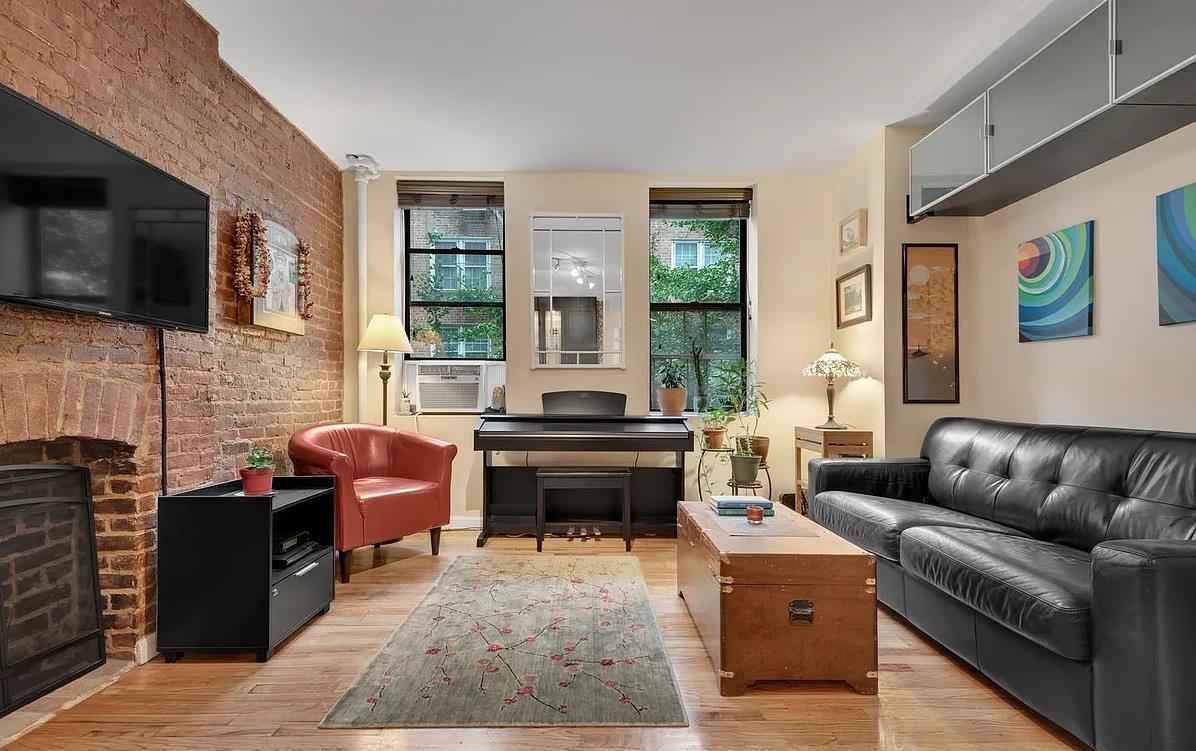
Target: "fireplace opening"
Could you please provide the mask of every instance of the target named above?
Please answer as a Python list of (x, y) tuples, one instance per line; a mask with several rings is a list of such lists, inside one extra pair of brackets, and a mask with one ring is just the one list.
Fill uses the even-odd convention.
[(0, 717), (105, 663), (105, 648), (89, 470), (82, 467), (43, 464), (0, 467)]

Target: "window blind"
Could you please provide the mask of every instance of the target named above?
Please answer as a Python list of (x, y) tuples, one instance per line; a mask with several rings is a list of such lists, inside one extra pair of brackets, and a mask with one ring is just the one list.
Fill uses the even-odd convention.
[(656, 219), (745, 219), (749, 217), (752, 197), (752, 188), (649, 188), (650, 217)]
[(430, 181), (400, 180), (397, 184), (399, 208), (407, 209), (422, 208), (499, 208), (503, 206), (504, 187), (502, 182), (465, 181)]

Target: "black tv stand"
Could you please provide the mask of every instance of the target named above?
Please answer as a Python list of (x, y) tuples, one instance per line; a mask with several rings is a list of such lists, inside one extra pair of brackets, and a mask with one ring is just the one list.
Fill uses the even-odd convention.
[[(334, 596), (334, 482), (330, 476), (274, 477), (274, 494), (249, 498), (241, 493), (241, 481), (232, 481), (160, 497), (158, 509), (159, 551), (159, 613), (158, 646), (168, 663), (176, 662), (188, 651), (254, 651), (259, 662), (267, 661), (281, 642), (313, 618), (328, 612)], [(277, 532), (304, 530), (318, 546), (308, 554), (279, 570), (272, 567), (274, 541)]]

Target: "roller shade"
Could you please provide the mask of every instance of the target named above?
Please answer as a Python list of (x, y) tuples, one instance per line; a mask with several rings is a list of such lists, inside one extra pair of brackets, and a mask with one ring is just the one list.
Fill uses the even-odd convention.
[(650, 188), (649, 194), (650, 204), (650, 217), (656, 219), (747, 219), (750, 215), (752, 192), (751, 188)]
[(425, 181), (401, 180), (397, 182), (399, 208), (407, 209), (420, 208), (501, 208), (503, 204), (503, 182), (463, 181)]

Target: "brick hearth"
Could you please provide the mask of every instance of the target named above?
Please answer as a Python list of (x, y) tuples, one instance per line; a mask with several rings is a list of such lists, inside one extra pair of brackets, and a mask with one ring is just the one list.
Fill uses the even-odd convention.
[[(234, 477), (239, 457), (254, 442), (268, 443), (283, 458), (286, 440), (296, 427), (340, 419), (342, 394), (342, 179), (337, 167), (217, 57), (217, 34), (183, 0), (22, 0), (0, 6), (0, 82), (68, 117), (211, 195), (212, 292), (209, 335), (167, 332), (170, 487), (175, 490)], [(0, 303), (0, 461), (80, 462), (92, 468), (109, 647), (115, 657), (131, 657), (139, 640), (151, 646), (155, 622), (155, 497), (160, 481), (159, 420), (155, 333), (145, 328)], [(236, 212), (253, 207), (312, 243), (315, 316), (304, 337), (238, 324), (229, 253)]]

